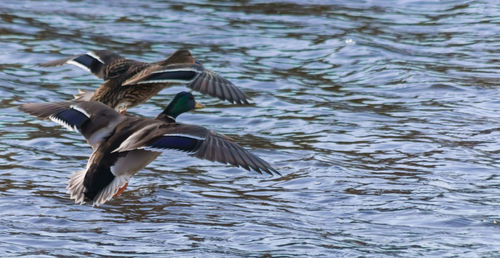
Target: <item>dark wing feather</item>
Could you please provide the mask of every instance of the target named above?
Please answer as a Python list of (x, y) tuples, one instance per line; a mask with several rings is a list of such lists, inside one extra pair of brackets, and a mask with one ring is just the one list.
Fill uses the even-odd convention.
[(91, 119), (86, 115), (86, 114), (74, 109), (70, 108), (70, 109), (63, 110), (57, 113), (50, 116), (49, 118), (54, 121), (59, 122), (63, 125), (69, 129), (76, 130), (80, 132), (82, 128), (83, 125)]
[[(121, 84), (124, 86), (136, 84), (157, 83), (188, 83), (197, 75), (191, 70), (190, 65), (196, 63), (189, 50), (181, 49), (176, 51), (167, 58), (165, 60), (147, 65), (147, 67), (141, 67), (141, 69), (133, 73), (134, 75)], [(172, 71), (172, 69), (178, 70), (181, 69), (180, 71)]]
[(49, 119), (63, 126), (69, 130), (76, 130), (80, 132), (83, 125), (90, 120), (87, 114), (78, 110), (71, 108), (71, 103), (67, 102), (58, 102), (56, 103), (32, 103), (22, 104), (20, 107), (21, 110), (25, 112), (43, 119)]
[(65, 64), (73, 64), (84, 69), (89, 71), (99, 78), (103, 79), (105, 75), (105, 68), (114, 61), (120, 59), (124, 59), (121, 56), (110, 51), (104, 50), (99, 51), (91, 51), (85, 54), (73, 56), (68, 58), (65, 58), (45, 63), (37, 64), (40, 66), (44, 67), (59, 66)]
[(122, 84), (124, 86), (138, 84), (149, 84), (153, 83), (157, 84), (178, 83), (188, 83), (192, 81), (201, 71), (199, 70), (201, 67), (195, 64), (176, 64), (164, 66), (161, 66), (157, 64), (153, 64), (139, 72), (127, 80)]
[(193, 156), (202, 159), (219, 162), (232, 165), (238, 167), (242, 167), (248, 170), (254, 170), (260, 173), (279, 174), (270, 164), (251, 153), (232, 141), (227, 137), (208, 130), (199, 126), (180, 124), (156, 127), (153, 134), (145, 132), (153, 132), (153, 126), (136, 135), (131, 135), (116, 151), (129, 151), (135, 149), (145, 149), (153, 151), (161, 151), (167, 149), (189, 152)]
[(172, 149), (187, 152), (193, 152), (197, 150), (202, 142), (201, 140), (195, 138), (191, 138), (187, 136), (170, 136), (162, 136), (147, 144), (146, 146), (153, 149)]
[(170, 71), (159, 73), (154, 73), (150, 75), (146, 78), (144, 80), (147, 84), (147, 81), (169, 80), (190, 81), (195, 77), (196, 73), (195, 71), (187, 70), (183, 71), (182, 70), (178, 71)]

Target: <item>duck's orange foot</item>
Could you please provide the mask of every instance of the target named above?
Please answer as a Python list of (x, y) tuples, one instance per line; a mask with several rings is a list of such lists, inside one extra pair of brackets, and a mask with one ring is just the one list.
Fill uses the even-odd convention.
[(127, 110), (126, 108), (124, 109), (120, 109), (119, 113), (123, 115), (125, 115)]
[(128, 185), (128, 182), (127, 182), (120, 188), (119, 188), (117, 192), (113, 197), (117, 197), (121, 195), (124, 191)]

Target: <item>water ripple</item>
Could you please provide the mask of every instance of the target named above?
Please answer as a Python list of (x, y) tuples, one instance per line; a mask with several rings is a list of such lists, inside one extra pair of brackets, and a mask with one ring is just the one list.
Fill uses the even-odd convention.
[[(55, 9), (53, 3), (26, 0), (0, 3), (0, 95), (0, 214), (0, 252), (10, 256), (97, 256), (137, 256), (141, 255), (198, 256), (493, 256), (498, 253), (498, 209), (500, 178), (497, 174), (500, 149), (496, 144), (499, 134), (498, 47), (499, 24), (497, 3), (493, 1), (350, 1), (335, 3), (328, 1), (282, 1), (278, 3), (263, 1), (219, 1), (135, 2), (125, 1), (99, 2), (59, 1)], [(196, 97), (207, 108), (178, 118), (185, 123), (197, 123), (228, 135), (274, 165), (283, 173), (283, 177), (270, 177), (184, 156), (162, 156), (134, 177), (124, 195), (99, 208), (71, 203), (65, 191), (66, 178), (73, 172), (84, 167), (91, 150), (82, 137), (46, 122), (34, 119), (16, 109), (19, 103), (69, 100), (78, 89), (93, 90), (102, 82), (75, 67), (41, 68), (36, 63), (97, 49), (111, 49), (131, 58), (148, 61), (160, 60), (178, 48), (189, 48), (202, 63), (235, 83), (251, 96), (254, 105), (235, 106), (195, 93)], [(187, 88), (174, 85), (130, 112), (154, 117), (174, 94)]]

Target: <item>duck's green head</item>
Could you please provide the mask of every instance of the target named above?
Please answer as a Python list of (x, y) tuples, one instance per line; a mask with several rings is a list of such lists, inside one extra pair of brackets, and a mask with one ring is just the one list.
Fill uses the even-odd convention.
[(203, 105), (200, 104), (195, 101), (194, 97), (191, 93), (187, 92), (179, 92), (173, 99), (162, 113), (163, 114), (174, 119), (179, 115), (185, 112), (186, 112), (190, 111), (194, 109), (203, 108)]

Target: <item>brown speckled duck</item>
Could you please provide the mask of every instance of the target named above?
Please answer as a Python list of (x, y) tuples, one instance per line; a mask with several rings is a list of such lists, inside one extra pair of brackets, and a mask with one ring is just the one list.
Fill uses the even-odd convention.
[(171, 150), (185, 152), (194, 157), (228, 164), (261, 173), (280, 174), (270, 164), (244, 149), (227, 137), (200, 126), (176, 123), (175, 119), (180, 114), (194, 109), (197, 105), (192, 94), (187, 92), (182, 92), (177, 94), (168, 106), (155, 119), (126, 116), (99, 102), (80, 101), (48, 103), (29, 103), (20, 105), (20, 110), (43, 119), (49, 119), (71, 130), (77, 131), (83, 135), (91, 146), (93, 150), (85, 169), (75, 172), (69, 179), (67, 189), (71, 198), (77, 203), (91, 202), (96, 206), (100, 205), (120, 194), (126, 187), (130, 178), (160, 155), (162, 151)]
[(164, 88), (176, 83), (185, 83), (191, 89), (237, 104), (248, 104), (247, 98), (242, 91), (229, 81), (211, 71), (207, 70), (192, 57), (190, 51), (181, 49), (175, 52), (163, 61), (148, 63), (127, 59), (117, 54), (107, 50), (91, 51), (85, 54), (39, 64), (44, 67), (58, 66), (65, 64), (72, 64), (89, 71), (105, 81), (94, 93), (82, 91), (76, 96), (76, 100), (99, 101), (121, 112), (125, 112), (126, 109), (143, 103)]

